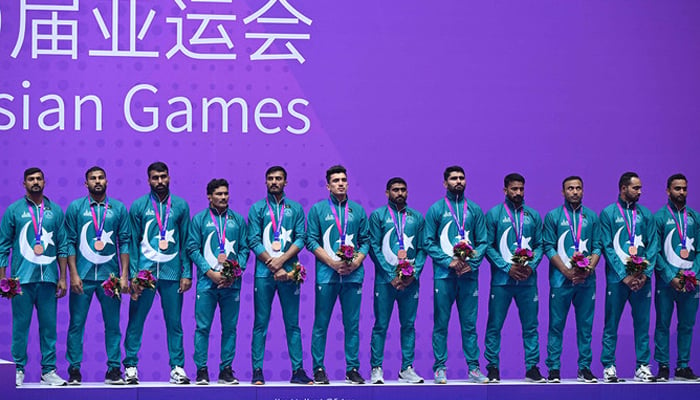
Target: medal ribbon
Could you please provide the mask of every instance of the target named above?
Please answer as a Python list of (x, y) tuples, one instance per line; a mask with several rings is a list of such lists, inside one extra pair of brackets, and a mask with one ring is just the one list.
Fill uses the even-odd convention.
[(39, 214), (38, 223), (34, 211), (34, 206), (27, 201), (27, 206), (32, 218), (33, 226), (35, 234), (35, 244), (41, 244), (42, 229), (44, 214), (44, 207), (43, 202), (38, 206), (39, 210)]
[[(341, 230), (341, 222), (339, 218), (339, 212), (336, 212), (331, 200), (329, 197), (328, 202), (334, 216), (336, 223), (340, 236), (340, 241), (341, 245), (345, 244), (346, 233), (348, 224), (348, 206), (346, 202), (344, 216), (344, 223)], [(342, 206), (339, 202), (338, 208), (341, 210)]]
[[(271, 205), (268, 198), (266, 198), (267, 205), (269, 210), (270, 217), (273, 229), (274, 241), (280, 241), (280, 233), (283, 221), (284, 215), (285, 205), (284, 200), (281, 204), (281, 209), (279, 202), (277, 205), (277, 213), (273, 213)], [(276, 221), (280, 221), (278, 225)]]
[(508, 215), (515, 232), (516, 240), (519, 250), (522, 246), (523, 229), (524, 223), (523, 224), (524, 211), (524, 207), (521, 206), (520, 215), (519, 221), (515, 221), (506, 202), (504, 200), (504, 207)]
[[(461, 239), (465, 241), (465, 230), (464, 228), (468, 214), (468, 204), (466, 199), (465, 199), (463, 207), (462, 220), (460, 225), (459, 220), (450, 202), (446, 196), (445, 201), (450, 211), (451, 215), (457, 226)], [(458, 202), (456, 202), (456, 207), (458, 210)]]
[(219, 254), (225, 254), (225, 242), (226, 228), (228, 217), (227, 211), (224, 216), (224, 220), (223, 227), (221, 227), (221, 217), (219, 214), (218, 219), (216, 219), (210, 207), (209, 212), (210, 216), (214, 225), (218, 238), (219, 246)]
[[(98, 223), (97, 215), (95, 209), (92, 204), (90, 206), (93, 222), (96, 234), (96, 239), (101, 241), (101, 236), (103, 232), (106, 218), (107, 214), (108, 204), (108, 198), (105, 198), (104, 211), (101, 221)], [(91, 202), (91, 200), (88, 196), (88, 201)]]
[(165, 240), (166, 235), (166, 231), (171, 209), (171, 197), (169, 194), (166, 206), (165, 217), (164, 221), (161, 220), (159, 209), (161, 203), (159, 202), (157, 207), (156, 204), (155, 198), (151, 195), (152, 204), (155, 212), (156, 218), (159, 228), (160, 240)]
[[(401, 219), (401, 224), (399, 225), (390, 206), (387, 206), (390, 214), (397, 234), (399, 247), (400, 250), (404, 250), (404, 234), (407, 215), (408, 213), (404, 212)], [(400, 217), (401, 215), (400, 211), (399, 213)]]
[(679, 234), (682, 249), (686, 249), (687, 229), (687, 208), (684, 207), (683, 212), (683, 228), (681, 231), (680, 220), (680, 210), (678, 213), (678, 218), (676, 218), (674, 213), (668, 204), (666, 206), (671, 214), (675, 224), (676, 224), (678, 234)]
[(634, 246), (634, 242), (636, 230), (636, 207), (632, 207), (632, 221), (628, 223), (627, 213), (623, 209), (618, 201), (616, 204), (621, 214), (622, 214), (629, 237), (629, 242), (631, 246)]
[[(574, 243), (575, 251), (577, 252), (579, 251), (579, 247), (581, 235), (583, 215), (582, 212), (579, 212), (579, 216), (577, 229), (573, 223), (572, 225), (572, 220), (565, 205), (563, 208), (567, 221), (569, 224), (569, 229)], [(575, 217), (577, 212), (573, 211), (574, 218)], [(573, 221), (575, 223), (575, 218)]]

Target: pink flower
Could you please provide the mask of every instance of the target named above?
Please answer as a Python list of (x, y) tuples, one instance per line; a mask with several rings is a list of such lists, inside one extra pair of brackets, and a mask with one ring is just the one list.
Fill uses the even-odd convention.
[(2, 292), (8, 293), (10, 290), (10, 283), (8, 279), (7, 278), (4, 278), (0, 279), (0, 290), (2, 290)]

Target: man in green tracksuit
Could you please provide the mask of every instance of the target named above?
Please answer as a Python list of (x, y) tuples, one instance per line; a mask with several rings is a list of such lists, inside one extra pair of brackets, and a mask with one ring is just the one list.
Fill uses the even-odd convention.
[[(658, 241), (654, 217), (648, 209), (637, 203), (641, 194), (642, 182), (635, 172), (626, 172), (621, 177), (618, 184), (619, 192), (618, 200), (604, 209), (600, 214), (601, 236), (606, 263), (606, 284), (605, 317), (602, 347), (601, 362), (604, 368), (604, 382), (618, 382), (615, 360), (618, 326), (626, 301), (630, 303), (634, 329), (636, 360), (635, 380), (645, 382), (653, 382), (654, 378), (649, 368), (649, 328), (651, 297), (651, 274), (654, 269), (658, 251)], [(649, 263), (644, 271), (628, 273), (626, 265), (636, 259), (645, 260)]]
[[(422, 242), (424, 220), (420, 213), (406, 205), (407, 195), (407, 185), (404, 179), (397, 177), (389, 180), (386, 186), (388, 204), (374, 211), (370, 216), (369, 222), (370, 236), (370, 255), (375, 267), (374, 296), (374, 308), (375, 320), (371, 340), (371, 383), (379, 384), (384, 382), (382, 367), (387, 330), (395, 302), (397, 303), (401, 330), (402, 365), (398, 377), (400, 382), (413, 383), (423, 383), (423, 378), (418, 375), (413, 367), (415, 352), (415, 322), (418, 305), (419, 280), (426, 258)], [(397, 267), (403, 260), (411, 265), (403, 276), (397, 271)]]
[[(504, 192), (506, 197), (504, 203), (494, 207), (485, 215), (488, 234), (486, 256), (491, 266), (491, 287), (485, 343), (485, 357), (488, 362), (487, 369), (489, 382), (500, 382), (499, 358), (501, 337), (501, 331), (511, 303), (514, 298), (519, 311), (523, 340), (527, 382), (546, 382), (537, 366), (540, 358), (538, 336), (538, 298), (536, 269), (543, 255), (542, 242), (542, 224), (540, 216), (536, 211), (524, 204), (525, 179), (521, 174), (511, 173), (504, 178)], [(519, 253), (524, 257), (515, 259)]]
[[(562, 191), (565, 201), (563, 205), (552, 210), (545, 216), (543, 236), (544, 251), (550, 262), (549, 277), (550, 287), (549, 310), (549, 326), (546, 364), (549, 369), (548, 381), (556, 383), (561, 381), (560, 371), (563, 333), (568, 313), (573, 303), (576, 319), (578, 354), (579, 352), (577, 379), (584, 382), (593, 383), (598, 381), (589, 368), (592, 360), (591, 343), (591, 335), (594, 316), (596, 283), (595, 268), (600, 258), (601, 252), (600, 228), (597, 214), (582, 204), (583, 194), (583, 180), (577, 176), (569, 176), (562, 181)], [(573, 266), (572, 259), (579, 264)]]
[[(316, 256), (315, 282), (316, 286), (315, 307), (315, 317), (312, 338), (312, 353), (315, 383), (324, 384), (329, 383), (324, 364), (324, 360), (328, 326), (336, 300), (340, 299), (345, 335), (346, 383), (363, 384), (364, 380), (358, 371), (359, 365), (359, 321), (364, 273), (363, 261), (369, 250), (368, 223), (365, 211), (359, 204), (348, 199), (347, 194), (348, 183), (346, 169), (339, 165), (329, 167), (326, 173), (327, 188), (330, 193), (330, 197), (315, 204), (309, 212), (308, 217), (306, 247)], [(348, 251), (343, 260), (335, 254), (343, 246), (347, 246)]]
[(176, 384), (188, 384), (189, 380), (183, 368), (184, 364), (183, 335), (181, 319), (183, 293), (191, 288), (192, 280), (192, 273), (190, 260), (186, 253), (186, 242), (189, 225), (190, 208), (183, 199), (170, 193), (169, 188), (170, 177), (167, 165), (161, 162), (156, 162), (148, 166), (148, 178), (151, 189), (150, 193), (134, 201), (130, 210), (132, 234), (132, 247), (130, 251), (130, 274), (133, 279), (142, 270), (149, 270), (157, 280), (155, 291), (148, 289), (144, 290), (138, 285), (132, 285), (132, 290), (138, 298), (130, 301), (129, 320), (124, 341), (125, 355), (123, 362), (126, 369), (125, 376), (127, 384), (138, 384), (138, 352), (141, 346), (145, 320), (152, 306), (156, 290), (160, 295), (166, 327), (170, 368), (170, 382)]
[[(27, 359), (27, 343), (33, 308), (36, 308), (39, 327), (42, 372), (41, 383), (54, 386), (62, 386), (67, 384), (56, 372), (56, 327), (57, 299), (66, 295), (66, 259), (65, 232), (63, 226), (64, 214), (58, 205), (44, 196), (45, 178), (41, 169), (32, 167), (24, 171), (23, 185), (26, 191), (25, 197), (13, 203), (6, 209), (0, 225), (0, 279), (8, 275), (19, 280), (23, 294), (12, 298), (12, 356), (16, 366), (16, 386), (22, 386)], [(10, 275), (6, 271), (11, 251), (12, 261)]]
[(299, 323), (300, 285), (292, 281), (288, 273), (298, 261), (297, 255), (305, 243), (305, 218), (304, 211), (300, 204), (287, 198), (283, 192), (288, 180), (286, 170), (280, 166), (272, 166), (265, 173), (267, 197), (253, 204), (249, 211), (248, 220), (248, 243), (256, 256), (254, 291), (254, 302), (255, 316), (251, 348), (253, 369), (252, 384), (261, 385), (265, 383), (262, 367), (265, 350), (265, 344), (274, 296), (276, 291), (279, 297), (286, 333), (288, 350), (293, 372), (290, 383), (307, 384), (312, 383), (303, 368), (303, 356)]
[(83, 339), (89, 307), (94, 294), (100, 302), (105, 329), (105, 343), (108, 369), (105, 375), (105, 384), (124, 384), (120, 368), (121, 355), (120, 306), (120, 297), (108, 297), (101, 286), (103, 282), (113, 276), (119, 279), (121, 292), (128, 292), (130, 230), (129, 215), (123, 203), (106, 195), (107, 183), (105, 170), (96, 166), (88, 169), (85, 175), (88, 195), (72, 202), (67, 209), (65, 223), (67, 238), (67, 249), (71, 291), (69, 299), (70, 321), (67, 338), (66, 358), (69, 364), (69, 385), (79, 385), (82, 380), (80, 368), (83, 357)]
[(687, 189), (687, 178), (681, 174), (675, 174), (668, 178), (666, 191), (669, 199), (667, 204), (656, 213), (656, 226), (664, 246), (656, 260), (656, 290), (655, 303), (656, 311), (655, 348), (654, 357), (659, 365), (656, 381), (667, 381), (669, 377), (669, 330), (674, 307), (676, 304), (678, 321), (677, 336), (678, 357), (675, 372), (675, 380), (697, 381), (699, 379), (689, 366), (690, 352), (693, 333), (700, 297), (698, 288), (685, 288), (678, 274), (693, 274), (697, 276), (700, 271), (700, 259), (697, 254), (696, 242), (700, 236), (700, 214), (686, 205)]
[(196, 384), (205, 385), (209, 383), (209, 375), (207, 366), (210, 331), (217, 305), (219, 306), (221, 321), (221, 347), (218, 384), (238, 384), (232, 369), (232, 363), (235, 356), (236, 332), (240, 306), (240, 298), (241, 278), (229, 279), (222, 273), (224, 263), (234, 261), (238, 263), (237, 271), (245, 270), (249, 251), (247, 243), (247, 230), (244, 217), (229, 208), (229, 183), (224, 179), (212, 179), (206, 188), (209, 207), (194, 216), (190, 225), (187, 246), (188, 255), (197, 267), (197, 293), (195, 305), (196, 328), (194, 342), (194, 359), (197, 369)]
[[(433, 367), (435, 383), (446, 384), (447, 339), (448, 327), (452, 306), (456, 303), (461, 327), (462, 347), (468, 366), (468, 381), (475, 383), (485, 383), (486, 379), (479, 368), (479, 351), (476, 328), (478, 304), (478, 270), (485, 254), (487, 243), (487, 232), (482, 210), (474, 201), (465, 199), (466, 180), (463, 168), (459, 166), (450, 166), (443, 171), (444, 185), (447, 191), (444, 197), (433, 204), (426, 214), (425, 233), (425, 247), (433, 262), (434, 294), (434, 323), (432, 342), (435, 361)], [(467, 243), (474, 251), (474, 255), (463, 259), (455, 255), (454, 246), (460, 243)]]

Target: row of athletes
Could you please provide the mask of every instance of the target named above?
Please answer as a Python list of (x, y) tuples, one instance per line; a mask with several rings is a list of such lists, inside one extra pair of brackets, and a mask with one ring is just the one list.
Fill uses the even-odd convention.
[[(329, 384), (324, 362), (328, 324), (336, 301), (340, 301), (345, 333), (346, 382), (365, 383), (359, 372), (359, 316), (364, 258), (369, 254), (375, 266), (374, 299), (375, 322), (371, 338), (371, 383), (384, 383), (382, 364), (388, 324), (396, 302), (400, 319), (402, 359), (399, 382), (423, 383), (413, 367), (419, 282), (427, 255), (433, 260), (434, 309), (433, 346), (435, 383), (446, 383), (447, 329), (453, 303), (457, 305), (464, 353), (468, 366), (467, 380), (478, 383), (499, 382), (500, 333), (511, 303), (515, 300), (523, 330), (526, 380), (534, 382), (559, 382), (563, 329), (572, 304), (576, 314), (579, 381), (597, 382), (591, 370), (591, 334), (594, 312), (595, 270), (601, 255), (606, 257), (605, 322), (601, 360), (605, 382), (618, 382), (615, 361), (618, 326), (625, 304), (630, 302), (635, 336), (636, 365), (635, 380), (647, 382), (669, 380), (669, 327), (675, 304), (678, 311), (678, 355), (675, 379), (699, 380), (688, 365), (693, 328), (698, 307), (698, 289), (684, 290), (678, 272), (699, 270), (694, 242), (700, 233), (700, 216), (686, 205), (687, 179), (678, 173), (667, 180), (668, 203), (654, 216), (638, 202), (643, 184), (636, 173), (624, 173), (619, 180), (619, 198), (598, 215), (583, 205), (583, 181), (579, 176), (566, 177), (563, 182), (564, 204), (545, 215), (544, 227), (538, 212), (524, 204), (525, 178), (513, 173), (504, 178), (505, 201), (484, 214), (478, 205), (464, 196), (466, 184), (464, 169), (453, 165), (444, 171), (445, 196), (430, 207), (425, 217), (407, 205), (407, 182), (392, 177), (386, 184), (387, 205), (375, 210), (368, 219), (362, 207), (347, 197), (347, 171), (339, 165), (325, 171), (330, 196), (311, 207), (306, 220), (301, 205), (285, 196), (286, 170), (276, 165), (265, 172), (267, 196), (250, 207), (248, 222), (229, 207), (228, 182), (216, 178), (207, 185), (209, 207), (190, 219), (187, 202), (169, 192), (170, 175), (166, 165), (159, 161), (148, 166), (150, 193), (134, 201), (128, 215), (124, 205), (106, 194), (107, 182), (105, 170), (93, 166), (85, 173), (88, 195), (71, 203), (64, 217), (59, 206), (44, 196), (44, 173), (35, 167), (24, 171), (25, 197), (7, 208), (0, 227), (0, 277), (5, 277), (11, 251), (11, 276), (21, 281), (23, 295), (12, 298), (13, 324), (12, 354), (16, 367), (16, 386), (23, 385), (29, 326), (34, 307), (38, 314), (43, 385), (80, 384), (85, 321), (92, 297), (96, 295), (102, 308), (108, 369), (104, 381), (109, 384), (138, 383), (138, 356), (145, 324), (157, 290), (160, 295), (167, 333), (171, 384), (190, 383), (185, 371), (181, 317), (183, 293), (192, 287), (191, 262), (197, 267), (195, 348), (196, 384), (208, 384), (208, 340), (216, 306), (221, 312), (221, 354), (218, 383), (238, 384), (231, 365), (234, 358), (241, 280), (228, 281), (221, 271), (223, 260), (235, 259), (244, 269), (250, 249), (256, 255), (252, 352), (253, 384), (264, 384), (263, 357), (273, 297), (279, 295), (293, 374), (291, 384)], [(289, 279), (299, 252), (306, 246), (315, 256), (315, 316), (312, 339), (313, 379), (303, 369), (299, 314), (300, 286)], [(124, 343), (125, 357), (120, 361), (119, 301), (106, 295), (100, 285), (112, 274), (119, 276), (122, 291), (129, 292), (129, 277), (148, 269), (157, 279), (154, 291), (134, 286)], [(539, 372), (537, 267), (545, 254), (550, 261), (550, 287), (547, 380)], [(56, 299), (66, 295), (66, 267), (70, 270), (70, 321), (67, 344), (68, 383), (56, 373)], [(492, 266), (485, 344), (486, 376), (480, 371), (476, 327), (478, 304), (478, 271), (484, 256)], [(649, 369), (649, 333), (651, 297), (651, 275), (655, 271), (657, 280), (655, 350), (658, 372), (655, 377)], [(649, 266), (642, 272), (628, 273), (626, 265), (633, 255), (645, 260)], [(336, 253), (342, 244), (354, 248), (352, 261), (341, 260)], [(406, 260), (413, 266), (413, 275), (397, 277), (397, 265)], [(455, 249), (465, 242), (474, 251), (468, 258), (455, 257)], [(589, 267), (577, 271), (570, 262), (578, 255), (586, 258)], [(514, 261), (522, 249), (531, 251), (528, 261)]]

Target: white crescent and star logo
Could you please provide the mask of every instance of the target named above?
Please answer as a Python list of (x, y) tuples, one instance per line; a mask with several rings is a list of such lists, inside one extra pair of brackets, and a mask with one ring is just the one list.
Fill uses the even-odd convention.
[[(207, 236), (203, 250), (203, 255), (208, 265), (213, 269), (217, 271), (221, 270), (222, 268), (221, 264), (218, 261), (217, 256), (213, 253), (211, 244), (213, 236), (215, 232), (213, 231)], [(231, 241), (225, 238), (224, 250), (224, 254), (228, 255), (231, 254), (236, 255), (234, 248), (236, 242), (235, 240)], [(217, 246), (218, 249), (218, 243)]]
[[(622, 264), (626, 264), (627, 260), (630, 256), (621, 248), (620, 243), (620, 236), (621, 232), (624, 227), (621, 226), (616, 233), (613, 240), (613, 244), (614, 250), (617, 256)], [(642, 235), (636, 235), (634, 239), (634, 244), (632, 244), (638, 248), (641, 247), (645, 247), (642, 241)]]
[[(397, 266), (399, 261), (397, 255), (393, 252), (391, 242), (391, 235), (395, 228), (391, 227), (385, 234), (382, 241), (382, 254), (385, 260), (388, 264), (393, 266)], [(413, 245), (413, 241), (416, 236), (407, 236), (404, 232), (404, 243), (406, 251), (410, 250), (411, 248), (415, 248)], [(410, 261), (415, 261), (413, 260), (407, 260)]]
[(270, 232), (272, 223), (270, 221), (265, 227), (263, 233), (263, 245), (266, 251), (270, 256), (274, 257), (278, 257), (283, 254), (283, 250), (287, 247), (288, 243), (292, 242), (291, 236), (293, 233), (293, 229), (286, 229), (282, 225), (280, 235), (281, 247), (281, 251), (273, 251), (272, 249), (270, 237), (271, 236)]
[[(675, 251), (672, 242), (673, 242), (674, 232), (676, 232), (675, 226), (667, 235), (664, 242), (664, 253), (665, 257), (669, 264), (677, 268), (682, 269), (691, 269), (693, 265), (693, 261), (685, 260), (678, 256)], [(695, 250), (694, 245), (694, 238), (687, 238), (686, 241), (687, 250), (691, 252)], [(677, 246), (681, 246), (680, 242)]]
[[(92, 246), (89, 245), (87, 237), (87, 231), (92, 222), (86, 222), (82, 228), (79, 240), (79, 250), (84, 258), (93, 264), (103, 264), (111, 261), (115, 254), (107, 255), (102, 255), (97, 253), (92, 250)], [(111, 238), (113, 231), (103, 231), (101, 238), (105, 245), (110, 244), (114, 244)], [(97, 239), (93, 239), (94, 242)]]
[[(28, 231), (28, 227), (31, 221), (28, 221), (21, 230), (19, 244), (20, 248), (20, 252), (23, 258), (32, 263), (43, 265), (47, 265), (53, 263), (56, 258), (55, 256), (37, 255), (34, 253), (32, 245), (28, 241), (27, 237)], [(55, 246), (53, 239), (53, 232), (48, 232), (42, 227), (41, 242), (45, 250), (50, 246)]]
[[(341, 260), (336, 254), (331, 245), (330, 240), (330, 231), (335, 226), (330, 225), (324, 233), (322, 240), (323, 244), (323, 249), (332, 259), (336, 261)], [(355, 247), (355, 245), (353, 242), (354, 234), (346, 234), (346, 244)], [(340, 243), (340, 238), (335, 242), (336, 243)]]
[[(150, 244), (148, 234), (150, 226), (153, 222), (153, 218), (147, 222), (145, 226), (142, 240), (140, 244), (141, 251), (145, 258), (151, 261), (159, 263), (166, 263), (174, 259), (178, 255), (178, 251), (172, 254), (165, 254), (160, 251), (153, 248)], [(174, 236), (174, 230), (166, 230), (165, 240), (169, 243), (175, 243)], [(154, 237), (158, 240), (159, 235)]]
[[(503, 259), (509, 263), (513, 256), (508, 242), (508, 235), (512, 227), (509, 226), (503, 233), (500, 240), (499, 245), (499, 250)], [(522, 248), (532, 250), (530, 245), (531, 237), (522, 236)], [(517, 246), (517, 242), (511, 243), (515, 246)]]
[[(562, 261), (566, 267), (570, 269), (572, 268), (568, 254), (567, 248), (565, 244), (566, 235), (569, 234), (570, 236), (570, 231), (566, 230), (559, 238), (557, 245), (557, 253)], [(588, 239), (582, 239), (579, 244), (579, 252), (585, 254), (588, 250), (587, 245)], [(573, 245), (568, 248), (572, 249), (576, 249)]]
[[(452, 256), (454, 252), (454, 248), (453, 243), (449, 236), (449, 229), (453, 221), (449, 221), (443, 228), (440, 235), (440, 246), (443, 252), (448, 255)], [(467, 241), (467, 243), (471, 245), (469, 238), (470, 234), (470, 231), (465, 231), (465, 238)], [(454, 237), (455, 239), (455, 243), (461, 240), (461, 236), (459, 234)]]

